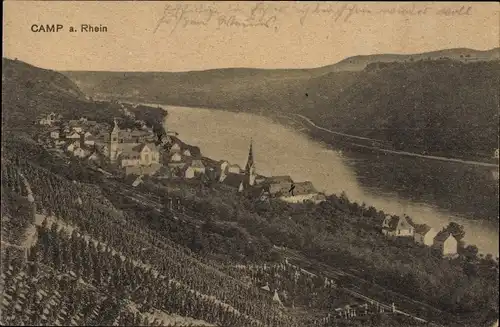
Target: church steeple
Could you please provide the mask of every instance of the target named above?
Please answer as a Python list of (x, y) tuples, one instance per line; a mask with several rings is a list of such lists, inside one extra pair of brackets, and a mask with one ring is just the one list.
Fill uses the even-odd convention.
[(116, 134), (120, 133), (119, 132), (119, 129), (117, 120), (118, 119), (114, 118), (114, 125), (113, 129), (111, 133)]
[(255, 166), (253, 154), (253, 142), (251, 139), (250, 144), (249, 152), (247, 162), (245, 168), (246, 181), (248, 185), (253, 186), (255, 183), (256, 174), (255, 173)]
[(109, 143), (109, 158), (112, 163), (116, 161), (118, 154), (118, 147), (120, 130), (118, 126), (117, 120), (115, 117), (114, 121), (114, 125), (113, 129), (110, 134)]
[(249, 152), (247, 162), (245, 168), (245, 172), (249, 172), (252, 167), (254, 167), (253, 149), (252, 148), (253, 142), (251, 139), (250, 144)]

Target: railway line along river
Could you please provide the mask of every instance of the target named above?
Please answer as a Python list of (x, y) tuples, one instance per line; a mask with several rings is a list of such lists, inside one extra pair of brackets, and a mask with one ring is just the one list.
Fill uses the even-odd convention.
[(289, 175), (296, 181), (311, 181), (320, 192), (340, 194), (343, 190), (350, 199), (397, 215), (408, 214), (416, 223), (426, 223), (439, 231), (452, 220), (465, 226), (465, 243), (477, 245), (480, 251), (498, 256), (498, 168), (472, 165), (380, 152), (361, 152), (357, 150), (341, 151), (334, 145), (315, 140), (291, 127), (276, 123), (263, 116), (209, 109), (180, 107), (161, 105), (169, 112), (165, 122), (168, 129), (177, 132), (183, 141), (200, 147), (203, 155), (218, 160), (227, 160), (243, 167), (247, 158), (249, 142), (253, 138), (254, 156), (258, 173), (268, 176), (275, 175)]

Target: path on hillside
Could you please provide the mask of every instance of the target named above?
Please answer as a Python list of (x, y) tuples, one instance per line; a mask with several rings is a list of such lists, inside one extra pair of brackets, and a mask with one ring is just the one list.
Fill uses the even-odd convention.
[[(436, 156), (419, 154), (405, 151), (399, 151), (386, 149), (378, 147), (367, 146), (358, 144), (351, 143), (351, 145), (359, 147), (382, 152), (387, 153), (416, 157), (424, 158), (428, 159), (453, 162), (465, 164), (488, 167), (499, 167), (499, 164), (490, 163), (474, 161), (451, 158)], [(380, 142), (380, 140), (363, 137), (358, 136), (354, 135), (337, 132), (331, 130), (317, 125), (307, 117), (300, 114), (292, 114), (301, 118), (309, 124), (317, 129), (325, 131), (329, 133), (346, 137), (356, 139), (367, 141), (371, 141)]]
[[(310, 264), (316, 267), (320, 270), (322, 275), (334, 280), (341, 276), (346, 276), (351, 277), (352, 281), (340, 288), (353, 296), (370, 302), (377, 303), (386, 309), (392, 309), (392, 307), (372, 297), (373, 295), (368, 296), (363, 294), (358, 290), (357, 286), (361, 286), (365, 284), (374, 286), (396, 298), (395, 303), (396, 307), (410, 311), (414, 308), (423, 308), (427, 310), (432, 310), (434, 314), (441, 315), (447, 313), (428, 304), (410, 298), (400, 293), (388, 289), (380, 285), (368, 281), (352, 274), (345, 270), (333, 267), (324, 263), (311, 258), (305, 257), (296, 251), (288, 249), (282, 249), (282, 253), (287, 258), (302, 263)], [(411, 317), (420, 322), (427, 322), (433, 326), (440, 326), (440, 325), (419, 317), (412, 313), (406, 312), (396, 308), (396, 313)], [(314, 273), (308, 271), (309, 273), (314, 274)]]

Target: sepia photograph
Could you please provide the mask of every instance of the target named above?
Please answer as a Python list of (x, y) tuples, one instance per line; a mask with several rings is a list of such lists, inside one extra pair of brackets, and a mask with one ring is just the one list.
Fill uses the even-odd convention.
[(3, 1), (1, 172), (0, 326), (355, 327), (499, 327), (499, 219), (500, 2), (174, 1), (13, 1)]

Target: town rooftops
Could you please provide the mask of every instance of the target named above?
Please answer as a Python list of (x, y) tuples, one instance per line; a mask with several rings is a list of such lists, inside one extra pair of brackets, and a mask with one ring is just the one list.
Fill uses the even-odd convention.
[(178, 144), (179, 148), (180, 148), (178, 152), (183, 152), (187, 149), (190, 153), (193, 158), (201, 158), (201, 152), (199, 147), (189, 145), (183, 142), (178, 138), (174, 136), (170, 136), (173, 145)]

